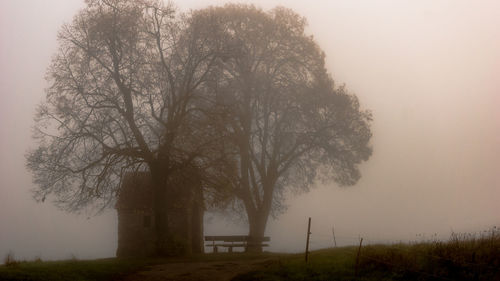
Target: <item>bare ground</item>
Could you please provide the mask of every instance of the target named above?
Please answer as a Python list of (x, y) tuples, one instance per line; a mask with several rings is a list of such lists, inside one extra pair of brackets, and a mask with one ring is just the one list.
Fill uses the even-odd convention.
[(240, 274), (265, 268), (278, 261), (276, 260), (277, 259), (268, 258), (264, 259), (231, 261), (217, 261), (195, 262), (175, 262), (152, 266), (125, 278), (123, 281), (178, 281), (228, 281)]

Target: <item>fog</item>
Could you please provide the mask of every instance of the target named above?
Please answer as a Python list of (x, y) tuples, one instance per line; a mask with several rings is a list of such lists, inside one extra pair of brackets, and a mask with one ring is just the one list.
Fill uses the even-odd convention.
[[(361, 166), (362, 179), (353, 187), (341, 188), (333, 184), (319, 184), (306, 193), (287, 195), (288, 210), (268, 223), (266, 235), (271, 237), (269, 251), (298, 252), (303, 251), (308, 217), (312, 218), (312, 249), (332, 246), (332, 225), (340, 245), (354, 244), (360, 236), (370, 243), (419, 240), (434, 238), (445, 239), (453, 232), (476, 232), (500, 224), (500, 83), (498, 78), (500, 67), (500, 1), (406, 1), (394, 0), (372, 1), (290, 1), (248, 1), (266, 9), (281, 5), (291, 8), (308, 19), (308, 33), (314, 36), (326, 55), (328, 69), (338, 84), (346, 84), (347, 88), (358, 96), (363, 107), (373, 111), (373, 156)], [(84, 4), (82, 0), (3, 0), (0, 6), (0, 259), (12, 250), (16, 257), (30, 259), (39, 256), (43, 259), (114, 257), (117, 244), (116, 212), (112, 209), (97, 217), (86, 214), (68, 214), (56, 209), (49, 201), (38, 204), (31, 198), (32, 180), (25, 167), (25, 152), (34, 145), (31, 138), (35, 106), (44, 98), (44, 72), (57, 48), (56, 35), (62, 24), (69, 21)], [(207, 213), (205, 219), (205, 235), (246, 234), (247, 225), (214, 213)], [(226, 1), (203, 1), (189, 0), (175, 3), (183, 10), (221, 4)]]

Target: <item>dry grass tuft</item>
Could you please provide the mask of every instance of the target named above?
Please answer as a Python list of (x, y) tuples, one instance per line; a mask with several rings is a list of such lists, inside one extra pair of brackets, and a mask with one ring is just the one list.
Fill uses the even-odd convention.
[(489, 230), (478, 233), (452, 233), (450, 239), (446, 242), (434, 240), (423, 243), (373, 246), (367, 246), (363, 248), (361, 258), (361, 267), (366, 274), (377, 272), (391, 272), (399, 276), (401, 280), (412, 280), (416, 279), (429, 280), (433, 278), (448, 280), (500, 280), (500, 275), (497, 270), (500, 266), (500, 228), (494, 227)]
[(6, 256), (5, 255), (4, 262), (5, 266), (10, 267), (16, 266), (20, 264), (20, 263), (21, 262), (16, 260), (13, 252), (11, 251), (9, 251)]

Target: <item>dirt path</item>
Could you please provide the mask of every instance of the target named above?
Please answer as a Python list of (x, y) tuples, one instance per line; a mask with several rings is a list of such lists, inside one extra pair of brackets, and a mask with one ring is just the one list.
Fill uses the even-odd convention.
[(137, 281), (141, 280), (148, 281), (200, 281), (228, 281), (240, 274), (256, 270), (265, 268), (276, 262), (276, 260), (268, 258), (266, 259), (235, 261), (221, 261), (199, 262), (169, 263), (148, 267), (146, 270), (138, 272), (133, 275), (126, 277), (123, 281)]

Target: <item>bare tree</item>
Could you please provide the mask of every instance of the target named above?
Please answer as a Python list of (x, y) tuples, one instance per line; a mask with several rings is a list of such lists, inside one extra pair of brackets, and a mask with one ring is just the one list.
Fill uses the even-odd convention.
[(168, 250), (168, 219), (165, 199), (168, 195), (168, 178), (176, 169), (195, 164), (204, 147), (209, 141), (201, 121), (202, 115), (196, 108), (195, 104), (200, 95), (200, 86), (206, 79), (216, 60), (216, 47), (206, 40), (209, 30), (201, 26), (191, 26), (188, 16), (180, 17), (171, 5), (163, 5), (160, 1), (104, 0), (86, 0), (87, 7), (78, 13), (71, 24), (64, 25), (58, 36), (59, 48), (47, 72), (47, 79), (50, 85), (46, 91), (46, 99), (40, 106), (36, 115), (35, 136), (39, 146), (27, 155), (27, 166), (32, 171), (37, 188), (34, 193), (35, 199), (44, 201), (47, 195), (55, 195), (57, 206), (69, 211), (77, 211), (87, 207), (102, 209), (113, 203), (123, 175), (126, 171), (144, 169), (150, 171), (154, 188), (154, 207), (158, 254), (165, 254)]
[[(262, 240), (269, 215), (281, 206), (283, 193), (288, 187), (306, 191), (315, 180), (334, 181), (341, 185), (354, 185), (360, 177), (358, 165), (369, 158), (372, 150), (369, 144), (371, 136), (370, 125), (371, 113), (361, 109), (357, 98), (342, 87), (336, 87), (325, 68), (324, 55), (312, 37), (305, 35), (304, 30), (306, 23), (305, 19), (285, 8), (277, 8), (267, 13), (252, 6), (238, 5), (228, 5), (224, 7), (206, 9), (195, 14), (199, 18), (217, 23), (218, 32), (214, 32), (223, 43), (225, 49), (223, 62), (218, 66), (217, 77), (209, 81), (207, 89), (211, 94), (214, 108), (220, 121), (217, 128), (226, 132), (221, 154), (226, 156), (225, 176), (232, 184), (233, 192), (243, 203), (249, 221), (249, 236), (257, 242)], [(261, 247), (257, 246), (248, 250), (261, 251)]]

